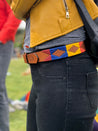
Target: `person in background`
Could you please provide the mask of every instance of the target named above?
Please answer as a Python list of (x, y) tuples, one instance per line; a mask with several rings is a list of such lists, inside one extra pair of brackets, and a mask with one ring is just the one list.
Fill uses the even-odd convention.
[(8, 100), (6, 88), (5, 83), (6, 76), (8, 68), (11, 58), (13, 47), (13, 43), (15, 39), (15, 35), (18, 27), (20, 23), (20, 19), (19, 21), (14, 15), (11, 9), (10, 8), (10, 7), (6, 1), (7, 0), (0, 0), (0, 131), (9, 131), (9, 111)]
[[(27, 131), (93, 131), (93, 122), (96, 111), (97, 105), (96, 101), (98, 101), (98, 93), (95, 95), (98, 90), (97, 72), (95, 64), (87, 52), (85, 46), (85, 41), (87, 37), (85, 31), (81, 18), (75, 4), (74, 0), (7, 0), (13, 10), (16, 17), (22, 19), (26, 18), (26, 35), (24, 43), (24, 62), (30, 64), (31, 71), (33, 84), (30, 95), (28, 107), (27, 120)], [(98, 18), (98, 9), (93, 0), (83, 0), (86, 7), (93, 19)], [(92, 87), (92, 90), (91, 95), (89, 92)]]

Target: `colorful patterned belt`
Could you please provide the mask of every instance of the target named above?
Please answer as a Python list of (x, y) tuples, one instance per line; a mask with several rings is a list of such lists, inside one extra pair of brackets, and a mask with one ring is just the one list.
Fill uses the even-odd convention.
[(85, 46), (83, 41), (75, 43), (74, 43), (63, 46), (61, 46), (53, 48), (47, 49), (32, 53), (28, 54), (24, 53), (24, 55), (23, 55), (25, 63), (34, 64), (36, 64), (38, 62), (43, 62), (55, 60), (64, 58), (74, 56), (82, 53), (86, 51)]

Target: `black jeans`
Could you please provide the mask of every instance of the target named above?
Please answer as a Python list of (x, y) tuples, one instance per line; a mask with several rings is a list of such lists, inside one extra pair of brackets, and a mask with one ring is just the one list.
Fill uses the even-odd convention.
[(28, 109), (27, 122), (27, 131), (93, 131), (93, 121), (95, 114), (97, 106), (98, 96), (98, 89), (97, 72), (94, 64), (89, 55), (86, 52), (79, 55), (68, 58), (58, 60), (54, 61), (39, 63), (35, 65), (30, 65), (31, 69), (33, 84), (29, 101)]

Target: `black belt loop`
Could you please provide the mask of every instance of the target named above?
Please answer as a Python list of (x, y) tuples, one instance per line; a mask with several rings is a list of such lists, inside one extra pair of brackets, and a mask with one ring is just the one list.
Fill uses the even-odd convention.
[(27, 63), (29, 63), (28, 58), (26, 53), (26, 59)]

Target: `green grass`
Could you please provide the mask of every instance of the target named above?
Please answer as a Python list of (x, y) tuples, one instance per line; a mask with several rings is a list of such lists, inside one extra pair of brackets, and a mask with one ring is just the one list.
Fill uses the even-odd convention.
[[(20, 59), (12, 59), (10, 64), (8, 72), (12, 73), (10, 74), (12, 75), (7, 76), (6, 83), (8, 95), (9, 98), (13, 100), (19, 99), (23, 96), (31, 89), (32, 83), (31, 79), (31, 75), (23, 76), (22, 73), (29, 67), (28, 65), (24, 63), (23, 59), (22, 58)], [(23, 110), (16, 110), (15, 112), (11, 113), (10, 114), (10, 131), (26, 131), (26, 118), (27, 112)]]

